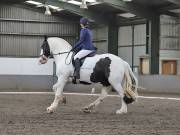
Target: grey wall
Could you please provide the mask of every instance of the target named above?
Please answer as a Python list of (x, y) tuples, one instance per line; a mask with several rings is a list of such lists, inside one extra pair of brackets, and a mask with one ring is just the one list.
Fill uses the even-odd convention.
[(94, 44), (98, 49), (98, 53), (101, 53), (108, 52), (108, 30), (107, 26), (106, 26), (102, 25), (104, 26), (99, 26), (95, 28), (92, 29), (93, 38), (93, 42)]
[(27, 57), (33, 57), (38, 56), (40, 51), (40, 47), (42, 43), (44, 35), (55, 36), (61, 37), (68, 41), (70, 44), (74, 44), (78, 36), (79, 30), (79, 24), (70, 21), (58, 16), (47, 16), (42, 12), (35, 11), (34, 9), (22, 7), (17, 5), (15, 6), (0, 5), (0, 56), (6, 56)]
[[(118, 40), (118, 55), (123, 59), (128, 62), (131, 66), (138, 68), (139, 66), (139, 56), (144, 55), (145, 53), (146, 47), (145, 49), (146, 43), (146, 26), (145, 24), (141, 24), (139, 25), (129, 26), (125, 26), (119, 27)], [(132, 60), (132, 54), (133, 56), (133, 61)], [(132, 66), (132, 61), (133, 63), (133, 65)], [(133, 33), (134, 30), (134, 35)]]
[[(132, 45), (134, 42), (134, 63), (133, 67), (139, 67), (139, 56), (144, 55), (145, 55), (146, 46), (146, 25), (144, 24), (140, 24), (142, 25), (135, 25), (125, 26), (119, 27), (119, 35), (118, 48), (119, 56), (129, 63), (132, 67), (132, 54), (133, 56), (132, 49)], [(159, 67), (160, 73), (161, 75), (161, 61), (164, 60), (177, 60), (178, 67), (180, 66), (180, 20), (176, 18), (171, 17), (162, 15), (160, 18), (160, 63)], [(180, 69), (178, 68), (178, 76), (180, 73)], [(134, 32), (134, 38), (133, 35), (133, 30)]]
[(180, 28), (179, 19), (163, 15), (163, 16), (160, 17), (160, 24), (161, 22), (160, 29), (160, 38), (161, 40), (160, 45), (160, 49), (163, 50), (180, 50), (180, 44), (179, 46), (180, 38)]
[(180, 63), (180, 26), (179, 19), (163, 15), (162, 17), (161, 15), (161, 19), (160, 36), (160, 68), (160, 75), (162, 71), (161, 70), (162, 69), (161, 65), (162, 60), (177, 60), (177, 68), (178, 76), (180, 73), (180, 67), (179, 69)]
[(138, 80), (139, 78), (139, 86), (145, 88), (140, 90), (142, 93), (142, 91), (145, 92), (166, 93), (176, 93), (180, 94), (180, 76), (164, 75), (139, 75)]
[[(20, 91), (27, 92), (25, 91), (45, 92), (51, 92), (53, 84), (56, 82), (57, 78), (54, 76), (37, 76), (31, 75), (33, 76), (27, 75), (1, 75), (0, 78), (0, 92), (3, 91)], [(168, 93), (175, 94), (180, 94), (180, 76), (174, 76), (150, 75), (140, 75), (138, 76), (139, 84), (139, 90), (138, 90), (140, 94), (143, 92), (149, 93), (153, 93), (170, 94)], [(100, 92), (98, 91), (101, 89), (101, 85), (98, 84), (94, 85), (76, 85), (69, 83), (65, 86), (64, 90), (67, 91), (76, 92), (81, 91), (85, 93), (86, 92), (90, 92), (93, 87), (95, 87), (96, 91)]]
[(39, 91), (48, 91), (52, 89), (52, 86), (55, 82), (56, 81), (54, 77), (53, 79), (53, 76), (38, 76), (34, 75), (30, 76), (31, 75), (0, 75), (0, 91)]
[[(25, 7), (18, 5), (11, 5), (13, 6), (5, 5), (0, 5), (0, 57), (15, 57), (13, 58), (21, 57), (35, 57), (39, 56), (40, 51), (40, 47), (43, 41), (44, 35), (61, 37), (68, 41), (70, 44), (74, 44), (77, 39), (79, 31), (79, 24), (66, 19), (62, 16), (52, 16), (54, 15), (48, 16), (44, 15), (44, 11), (38, 10), (34, 8)], [(33, 89), (38, 91), (47, 90), (51, 89), (53, 84), (55, 83), (53, 75), (8, 75), (0, 74), (0, 91), (15, 90), (31, 90)], [(1, 64), (7, 65), (7, 61), (1, 61)], [(6, 63), (2, 63), (2, 62), (6, 62)]]

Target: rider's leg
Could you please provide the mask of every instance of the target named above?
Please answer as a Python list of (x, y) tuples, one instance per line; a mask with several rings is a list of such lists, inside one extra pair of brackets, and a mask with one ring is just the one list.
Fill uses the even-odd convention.
[(92, 52), (94, 51), (92, 50), (81, 50), (74, 56), (74, 60), (78, 58), (80, 59), (86, 56)]
[(92, 50), (82, 50), (80, 51), (75, 55), (74, 59), (75, 61), (74, 62), (75, 66), (74, 79), (80, 79), (80, 73), (79, 75), (80, 69), (80, 59), (86, 56), (92, 52)]
[(74, 62), (75, 66), (74, 76), (76, 79), (80, 79), (80, 73), (79, 75), (80, 69), (80, 59), (78, 58), (76, 58)]

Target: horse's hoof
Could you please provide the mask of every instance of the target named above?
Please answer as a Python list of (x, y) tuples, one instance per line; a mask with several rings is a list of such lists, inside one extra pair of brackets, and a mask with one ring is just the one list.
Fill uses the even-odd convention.
[(62, 98), (62, 103), (65, 104), (67, 103), (66, 98), (64, 95)]
[(51, 114), (51, 112), (52, 114), (55, 110), (50, 107), (47, 108), (47, 113)]
[(91, 113), (92, 111), (89, 107), (85, 107), (84, 109), (83, 107), (83, 112), (86, 113)]
[(128, 112), (124, 110), (118, 110), (117, 109), (116, 114), (126, 114)]

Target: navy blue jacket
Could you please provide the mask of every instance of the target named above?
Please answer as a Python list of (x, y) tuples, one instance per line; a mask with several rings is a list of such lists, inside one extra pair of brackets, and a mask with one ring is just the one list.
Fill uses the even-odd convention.
[(75, 44), (74, 48), (77, 48), (81, 50), (95, 50), (95, 48), (92, 42), (92, 36), (91, 31), (87, 28), (82, 28), (80, 32), (80, 37), (79, 41)]

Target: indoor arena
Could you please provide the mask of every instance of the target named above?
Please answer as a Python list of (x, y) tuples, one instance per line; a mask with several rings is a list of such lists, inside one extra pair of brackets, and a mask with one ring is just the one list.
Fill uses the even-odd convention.
[(0, 0), (0, 135), (180, 135), (180, 24), (180, 0)]

